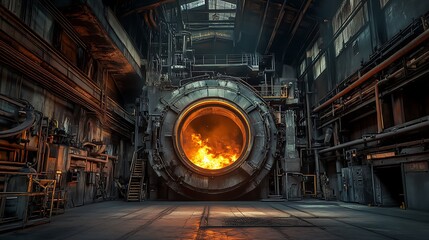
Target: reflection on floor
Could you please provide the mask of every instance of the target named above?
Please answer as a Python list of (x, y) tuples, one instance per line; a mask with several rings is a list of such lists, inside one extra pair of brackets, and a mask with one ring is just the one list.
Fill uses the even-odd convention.
[(52, 223), (0, 234), (0, 239), (159, 239), (312, 239), (428, 239), (429, 233), (429, 213), (410, 210), (402, 210), (398, 208), (382, 208), (336, 202), (329, 202), (313, 200), (305, 200), (294, 202), (150, 202), (133, 203), (114, 201), (88, 205), (68, 210), (65, 214), (54, 217)]

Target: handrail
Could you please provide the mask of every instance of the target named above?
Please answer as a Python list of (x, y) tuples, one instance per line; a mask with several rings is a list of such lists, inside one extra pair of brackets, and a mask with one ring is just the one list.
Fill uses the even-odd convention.
[[(24, 227), (29, 224), (29, 220), (35, 217), (29, 209), (30, 204), (32, 204), (30, 197), (43, 197), (44, 204), (40, 208), (39, 210), (43, 211), (43, 215), (39, 215), (37, 216), (48, 221), (51, 220), (56, 190), (56, 179), (48, 179), (38, 178), (38, 176), (42, 176), (44, 174), (28, 172), (30, 173), (18, 172), (10, 175), (26, 175), (28, 179), (26, 192), (21, 191), (13, 192), (0, 192), (0, 199), (4, 199), (8, 197), (23, 197), (24, 202), (23, 203), (25, 207), (19, 222), (15, 224), (9, 225), (2, 229), (10, 229), (18, 227)], [(4, 217), (3, 214), (6, 209), (2, 209), (0, 213), (0, 221), (3, 221)], [(41, 189), (34, 188), (37, 184)], [(9, 172), (4, 174), (10, 174)]]
[(210, 64), (211, 65), (232, 64), (238, 64), (251, 66), (260, 64), (259, 63), (259, 56), (255, 54), (252, 54), (245, 53), (241, 54), (210, 54), (198, 55), (194, 55), (194, 64), (197, 65), (206, 65)]
[(137, 153), (141, 151), (143, 148), (144, 147), (141, 147), (139, 148), (133, 152), (133, 153), (130, 169), (130, 173), (132, 173), (134, 169), (135, 161), (137, 158)]

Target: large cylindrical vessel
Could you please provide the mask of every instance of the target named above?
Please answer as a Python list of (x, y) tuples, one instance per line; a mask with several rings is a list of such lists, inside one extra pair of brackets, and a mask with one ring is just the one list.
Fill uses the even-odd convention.
[(190, 199), (202, 200), (219, 199), (236, 199), (258, 187), (272, 167), (275, 156), (277, 143), (275, 122), (269, 107), (253, 88), (237, 79), (217, 78), (191, 82), (173, 91), (163, 94), (151, 116), (152, 145), (149, 155), (149, 162), (156, 174), (175, 192)]

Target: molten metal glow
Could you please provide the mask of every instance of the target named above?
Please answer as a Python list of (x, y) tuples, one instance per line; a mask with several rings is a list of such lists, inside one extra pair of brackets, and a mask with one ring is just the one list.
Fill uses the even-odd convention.
[(198, 172), (207, 173), (205, 170), (215, 170), (211, 173), (218, 173), (231, 170), (230, 166), (244, 158), (246, 150), (249, 135), (248, 130), (248, 123), (238, 110), (231, 105), (220, 101), (214, 101), (206, 100), (192, 106), (182, 114), (176, 123), (177, 138), (176, 147), (185, 163)]
[(193, 133), (191, 134), (192, 142), (193, 147), (191, 151), (187, 151), (191, 162), (196, 165), (202, 168), (209, 169), (220, 169), (228, 166), (235, 162), (238, 158), (241, 150), (237, 147), (233, 147), (224, 142), (222, 142), (220, 138), (216, 139), (202, 139), (201, 134)]

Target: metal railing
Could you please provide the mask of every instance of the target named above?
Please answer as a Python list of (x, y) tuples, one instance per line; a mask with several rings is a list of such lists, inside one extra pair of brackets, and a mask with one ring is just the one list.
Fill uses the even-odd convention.
[[(35, 173), (13, 172), (0, 172), (0, 174), (4, 181), (5, 190), (9, 189), (7, 184), (11, 184), (11, 189), (21, 186), (21, 188), (25, 187), (27, 189), (15, 189), (15, 191), (8, 191), (0, 192), (0, 231), (27, 226), (33, 224), (44, 222), (50, 222), (56, 198), (56, 179), (46, 179), (44, 175)], [(26, 182), (26, 185), (20, 184)]]
[(272, 97), (283, 98), (294, 99), (295, 97), (294, 89), (291, 90), (289, 86), (287, 85), (279, 85), (261, 84), (263, 85), (254, 86), (254, 87), (259, 93), (262, 97)]
[(208, 54), (204, 55), (195, 55), (194, 58), (194, 65), (198, 65), (205, 66), (203, 65), (218, 66), (223, 66), (240, 65), (252, 67), (254, 68), (259, 67), (259, 64), (260, 56), (256, 54)]

